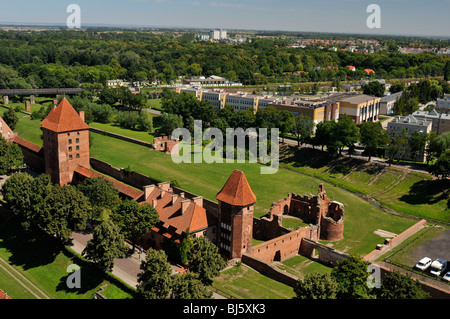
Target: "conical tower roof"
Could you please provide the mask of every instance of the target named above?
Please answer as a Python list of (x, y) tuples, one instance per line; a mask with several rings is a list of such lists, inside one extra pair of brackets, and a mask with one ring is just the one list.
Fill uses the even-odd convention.
[(252, 191), (246, 178), (244, 172), (235, 169), (224, 186), (221, 191), (217, 194), (216, 199), (218, 200), (234, 206), (248, 206), (254, 204), (257, 200), (255, 195)]
[(66, 98), (64, 98), (57, 107), (52, 109), (48, 115), (41, 123), (41, 127), (58, 133), (62, 132), (66, 132), (84, 130), (89, 129), (89, 126), (85, 123)]

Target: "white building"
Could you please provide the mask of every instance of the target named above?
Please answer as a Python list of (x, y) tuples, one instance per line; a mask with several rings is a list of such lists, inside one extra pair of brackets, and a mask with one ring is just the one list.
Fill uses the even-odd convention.
[[(406, 116), (398, 116), (393, 119), (390, 123), (389, 121), (387, 128), (391, 137), (392, 138), (401, 133), (405, 129), (409, 137), (417, 131), (421, 133), (426, 134), (432, 131), (432, 121), (425, 119), (419, 119), (412, 115)], [(415, 160), (421, 162), (425, 161), (426, 157), (425, 148), (419, 152), (415, 158), (414, 157), (409, 150), (405, 154), (402, 159), (407, 160)]]
[(228, 38), (226, 30), (219, 29), (215, 29), (210, 31), (210, 40), (221, 40), (226, 39)]
[(435, 109), (439, 112), (446, 112), (450, 111), (450, 94), (445, 94), (443, 98), (441, 99), (437, 99), (436, 105)]

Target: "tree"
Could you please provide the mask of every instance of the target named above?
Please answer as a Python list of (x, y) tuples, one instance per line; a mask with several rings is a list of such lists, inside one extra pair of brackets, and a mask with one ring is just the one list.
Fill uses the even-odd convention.
[(368, 161), (370, 161), (372, 156), (376, 154), (378, 148), (386, 145), (388, 141), (389, 137), (387, 131), (383, 129), (381, 123), (377, 122), (366, 122), (361, 125), (360, 130), (360, 141), (365, 147), (364, 153), (368, 156)]
[(311, 137), (313, 133), (314, 127), (314, 123), (312, 119), (308, 116), (300, 114), (301, 115), (296, 115), (294, 119), (294, 125), (292, 130), (294, 134), (295, 134), (297, 138), (298, 146), (307, 142)]
[(17, 144), (7, 142), (0, 134), (0, 175), (9, 174), (11, 170), (17, 169), (23, 167), (24, 159), (23, 154), (20, 148)]
[(117, 90), (112, 88), (106, 88), (101, 91), (99, 95), (100, 103), (103, 104), (113, 105), (119, 100), (119, 96)]
[(31, 198), (32, 186), (34, 179), (32, 176), (27, 173), (14, 173), (11, 177), (7, 179), (2, 187), (1, 191), (3, 198), (6, 202), (8, 206), (13, 212), (17, 216), (24, 221), (28, 219), (28, 214), (31, 208)]
[(14, 130), (16, 127), (17, 123), (19, 119), (17, 114), (16, 113), (15, 108), (11, 107), (5, 112), (4, 112), (2, 117), (5, 122), (10, 128), (12, 130)]
[(77, 186), (80, 191), (87, 197), (93, 209), (92, 210), (93, 214), (92, 219), (100, 221), (108, 215), (114, 210), (116, 206), (120, 205), (121, 201), (118, 190), (111, 181), (101, 177), (96, 178), (89, 178), (84, 180), (83, 183)]
[(364, 94), (365, 94), (378, 97), (383, 97), (384, 95), (385, 90), (385, 86), (384, 84), (379, 82), (380, 81), (372, 81), (365, 85), (362, 85), (363, 93)]
[(335, 131), (333, 135), (333, 139), (331, 143), (335, 142), (334, 146), (335, 145), (339, 151), (340, 155), (344, 147), (349, 147), (349, 152), (354, 148), (354, 144), (358, 142), (358, 134), (359, 134), (357, 125), (353, 121), (350, 117), (346, 115), (341, 115), (335, 127)]
[(303, 280), (300, 279), (294, 289), (296, 295), (295, 299), (336, 299), (337, 295), (338, 284), (336, 282), (331, 276), (330, 274), (311, 273), (306, 275)]
[[(321, 146), (323, 151), (324, 146), (330, 147), (334, 144), (335, 138), (334, 134), (337, 123), (333, 121), (325, 121), (327, 122), (322, 122), (317, 124), (316, 132), (314, 137), (313, 140), (314, 145)], [(336, 148), (333, 149), (336, 150)]]
[(423, 290), (421, 284), (417, 281), (396, 271), (386, 273), (382, 282), (381, 289), (376, 289), (377, 297), (380, 299), (403, 299), (407, 300), (416, 299), (426, 299), (431, 298), (429, 294)]
[(160, 117), (160, 129), (161, 133), (167, 136), (171, 136), (173, 131), (177, 128), (183, 128), (184, 126), (182, 117), (180, 115), (165, 113), (163, 113)]
[(284, 143), (284, 136), (289, 133), (293, 131), (292, 130), (295, 124), (294, 116), (291, 112), (287, 111), (281, 111), (280, 114), (280, 127), (279, 125), (281, 135), (282, 137), (282, 143)]
[(217, 246), (212, 243), (206, 237), (202, 236), (194, 240), (194, 252), (190, 261), (189, 262), (189, 269), (194, 272), (199, 274), (199, 279), (206, 285), (210, 284), (213, 278), (218, 275), (221, 270), (225, 268), (226, 264), (225, 260), (220, 256)]
[(386, 154), (389, 160), (389, 166), (390, 166), (395, 158), (397, 158), (399, 162), (401, 160), (408, 150), (408, 135), (405, 129), (403, 129), (401, 133), (397, 134), (393, 137), (391, 137), (386, 149)]
[(435, 163), (428, 168), (428, 171), (435, 176), (439, 178), (444, 179), (448, 178), (450, 175), (450, 149), (446, 149), (444, 153), (441, 154)]
[(142, 272), (138, 274), (138, 280), (137, 291), (142, 298), (149, 299), (167, 299), (172, 286), (172, 270), (167, 260), (167, 256), (164, 251), (150, 248), (147, 252), (146, 256), (146, 260), (141, 263), (140, 268)]
[(410, 152), (413, 158), (414, 163), (415, 162), (420, 152), (424, 152), (425, 150), (426, 143), (427, 139), (427, 135), (428, 134), (417, 131), (415, 131), (410, 137), (409, 135), (408, 143)]
[(140, 204), (133, 200), (125, 199), (116, 210), (113, 219), (118, 225), (125, 237), (133, 242), (133, 251), (138, 241), (143, 235), (147, 234), (150, 230), (159, 220), (159, 216), (155, 208), (148, 203)]
[(36, 224), (42, 231), (48, 235), (56, 237), (60, 242), (64, 243), (68, 241), (71, 235), (73, 230), (84, 230), (86, 226), (86, 222), (88, 217), (88, 213), (90, 208), (88, 200), (79, 190), (72, 186), (65, 186), (53, 185), (49, 193), (43, 196), (43, 201), (34, 207), (35, 213), (35, 220)]
[(337, 266), (332, 269), (331, 276), (338, 284), (337, 295), (338, 299), (359, 299), (364, 298), (368, 295), (369, 291), (367, 284), (367, 279), (369, 275), (366, 268), (369, 266), (369, 262), (367, 262), (358, 256), (353, 255), (348, 258), (338, 262)]
[(93, 234), (93, 238), (89, 240), (85, 248), (82, 252), (83, 256), (97, 264), (102, 271), (107, 271), (113, 268), (115, 258), (120, 258), (124, 257), (126, 248), (124, 238), (116, 224), (113, 221), (109, 220), (103, 222), (94, 229)]
[(208, 290), (198, 278), (198, 275), (189, 271), (183, 274), (178, 274), (174, 276), (172, 288), (170, 296), (171, 299), (212, 299), (212, 292)]
[(448, 61), (447, 61), (444, 67), (444, 80), (446, 81), (450, 81), (450, 60)]

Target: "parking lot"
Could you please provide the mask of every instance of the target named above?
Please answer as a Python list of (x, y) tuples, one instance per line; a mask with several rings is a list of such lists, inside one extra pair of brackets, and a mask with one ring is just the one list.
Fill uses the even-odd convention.
[(414, 264), (424, 257), (428, 257), (434, 260), (438, 258), (441, 258), (445, 260), (450, 261), (450, 229), (446, 229), (441, 234), (417, 247), (416, 248), (413, 254), (414, 260)]

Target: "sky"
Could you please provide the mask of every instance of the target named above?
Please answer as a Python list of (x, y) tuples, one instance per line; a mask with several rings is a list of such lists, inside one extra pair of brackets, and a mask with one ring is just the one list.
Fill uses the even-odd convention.
[[(67, 13), (67, 7), (71, 4), (77, 4), (81, 10), (81, 26), (102, 25), (114, 26), (185, 27), (210, 29), (214, 28), (256, 30), (271, 30), (317, 32), (411, 35), (450, 37), (450, 0), (308, 0), (147, 0), (17, 0), (11, 1), (1, 0), (0, 9), (0, 23), (35, 24), (65, 24), (71, 13)], [(367, 7), (371, 4), (377, 4), (380, 9), (380, 28), (369, 28), (366, 21), (373, 12), (367, 12)]]

